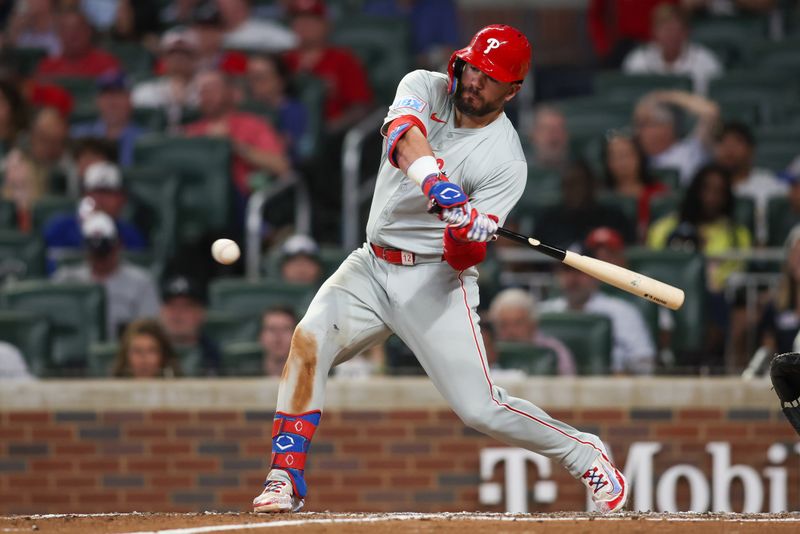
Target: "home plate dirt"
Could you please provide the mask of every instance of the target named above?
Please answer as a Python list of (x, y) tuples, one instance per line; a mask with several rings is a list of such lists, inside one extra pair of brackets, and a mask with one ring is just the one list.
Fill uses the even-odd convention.
[(690, 534), (695, 532), (737, 534), (762, 533), (779, 534), (800, 532), (800, 513), (762, 514), (700, 514), (686, 513), (668, 514), (628, 512), (606, 516), (588, 513), (533, 514), (449, 513), (391, 513), (349, 514), (312, 512), (269, 516), (246, 513), (134, 513), (120, 514), (68, 514), (0, 517), (0, 533), (32, 532), (78, 534), (101, 533), (126, 533), (199, 534), (217, 532), (361, 533), (365, 534), (405, 532), (465, 534), (469, 532), (559, 534), (589, 534), (601, 531), (605, 534), (628, 533), (648, 533)]

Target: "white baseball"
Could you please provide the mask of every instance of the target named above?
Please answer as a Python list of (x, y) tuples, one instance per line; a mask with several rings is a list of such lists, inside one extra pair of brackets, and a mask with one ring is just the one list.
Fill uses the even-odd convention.
[(237, 261), (240, 256), (240, 248), (235, 241), (228, 239), (218, 239), (212, 244), (211, 251), (212, 257), (218, 262), (225, 265), (229, 265)]

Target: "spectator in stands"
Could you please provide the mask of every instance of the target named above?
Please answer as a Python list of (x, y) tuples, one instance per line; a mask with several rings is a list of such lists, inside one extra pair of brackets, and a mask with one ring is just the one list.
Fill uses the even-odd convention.
[(728, 16), (740, 14), (760, 14), (767, 13), (776, 7), (776, 0), (681, 0), (680, 4), (683, 9), (694, 13), (707, 14), (715, 16)]
[(533, 150), (532, 157), (527, 161), (530, 165), (563, 173), (567, 168), (570, 160), (569, 147), (570, 138), (565, 117), (558, 109), (547, 105), (540, 105), (535, 109), (528, 135), (528, 140)]
[[(171, 27), (188, 24), (192, 22), (198, 9), (210, 4), (215, 4), (206, 0), (174, 0), (164, 4), (159, 16), (162, 25), (166, 27)], [(216, 5), (212, 6), (216, 9)]]
[(298, 321), (295, 311), (290, 308), (281, 306), (271, 308), (265, 311), (262, 317), (262, 325), (259, 340), (263, 350), (263, 361), (264, 375), (281, 377), (289, 352), (293, 333)]
[(230, 139), (234, 152), (232, 175), (235, 187), (242, 199), (249, 195), (248, 175), (252, 172), (260, 170), (280, 176), (287, 172), (290, 166), (283, 143), (279, 135), (267, 122), (255, 115), (237, 111), (233, 86), (227, 76), (223, 72), (207, 70), (197, 75), (197, 84), (200, 94), (200, 109), (202, 116), (200, 120), (185, 126), (185, 132), (190, 136), (218, 136)]
[(198, 38), (198, 69), (218, 69), (231, 75), (240, 75), (245, 73), (248, 59), (244, 53), (236, 50), (223, 50), (224, 30), (222, 18), (215, 4), (211, 2), (202, 5), (195, 9), (190, 22), (191, 28)]
[(635, 239), (635, 223), (631, 221), (615, 206), (598, 203), (597, 197), (597, 185), (590, 169), (584, 162), (577, 162), (572, 164), (562, 177), (562, 196), (561, 203), (545, 210), (536, 221), (534, 235), (543, 241), (564, 248), (576, 242), (582, 242), (592, 229), (599, 226), (608, 226), (618, 231), (625, 239), (626, 243), (633, 243)]
[(107, 72), (120, 70), (120, 63), (114, 56), (93, 46), (94, 30), (85, 15), (79, 9), (72, 9), (62, 12), (59, 18), (59, 34), (62, 46), (61, 54), (55, 57), (42, 59), (37, 68), (37, 75), (41, 77), (57, 78), (62, 77), (97, 77)]
[[(654, 91), (642, 97), (636, 106), (634, 113), (634, 123), (636, 138), (647, 156), (649, 166), (656, 169), (667, 168), (679, 169), (681, 185), (686, 187), (699, 168), (710, 159), (710, 150), (713, 143), (713, 135), (719, 119), (719, 107), (712, 101), (700, 96), (680, 91)], [(677, 108), (691, 116), (696, 122), (693, 130), (681, 140), (678, 131), (676, 112), (673, 108)]]
[(146, 132), (143, 128), (134, 123), (132, 115), (132, 107), (130, 90), (126, 76), (122, 71), (104, 73), (97, 81), (98, 94), (96, 101), (100, 116), (96, 122), (80, 124), (73, 127), (71, 131), (72, 137), (77, 138), (92, 136), (102, 137), (118, 143), (119, 164), (126, 167), (133, 165), (134, 147), (137, 139)]
[[(672, 239), (679, 239), (685, 234), (687, 226), (694, 229), (694, 233), (699, 239), (700, 250), (707, 255), (719, 254), (735, 250), (749, 249), (753, 241), (749, 230), (734, 220), (734, 200), (730, 174), (723, 168), (713, 164), (709, 164), (700, 169), (685, 194), (678, 212), (669, 215), (657, 221), (651, 226), (647, 239), (647, 246), (656, 249), (670, 248)], [(727, 279), (733, 272), (740, 271), (744, 266), (741, 261), (728, 260), (724, 261), (708, 260), (708, 288), (715, 293), (721, 292)]]
[[(599, 291), (597, 279), (560, 263), (557, 269), (557, 281), (563, 296), (541, 303), (541, 312), (580, 312), (607, 315), (611, 320), (613, 342), (611, 368), (615, 374), (652, 374), (655, 368), (656, 349), (645, 321), (638, 309), (632, 304), (620, 298), (607, 295)], [(575, 245), (570, 249), (581, 253), (586, 252), (581, 245)]]
[(754, 167), (755, 139), (751, 130), (746, 124), (739, 122), (726, 122), (717, 134), (714, 150), (716, 163), (727, 170), (731, 174), (734, 194), (738, 197), (752, 198), (755, 202), (756, 214), (756, 235), (759, 243), (765, 243), (767, 238), (767, 206), (769, 199), (773, 197), (786, 195), (788, 188), (787, 184), (779, 180), (771, 171)]
[(783, 353), (793, 351), (793, 341), (800, 331), (800, 226), (795, 226), (790, 232), (784, 245), (784, 260), (777, 295), (765, 308), (759, 324), (759, 334), (762, 346), (767, 347), (771, 353)]
[(689, 42), (690, 32), (688, 17), (675, 5), (664, 4), (654, 9), (652, 17), (654, 41), (633, 51), (624, 60), (623, 71), (630, 74), (650, 74), (683, 75), (689, 76), (693, 82), (694, 91), (699, 94), (707, 94), (710, 79), (722, 75), (724, 68), (714, 53), (702, 45)]
[(164, 378), (173, 378), (181, 375), (177, 356), (166, 334), (157, 321), (152, 319), (140, 319), (133, 322), (125, 329), (113, 368), (113, 376), (117, 378), (132, 378), (141, 379)]
[[(75, 141), (72, 150), (72, 156), (75, 163), (77, 175), (82, 178), (85, 177), (88, 167), (94, 163), (101, 162), (114, 163), (117, 159), (117, 144), (100, 137), (85, 137)], [(82, 189), (78, 188), (71, 196), (76, 197), (80, 195)]]
[(181, 123), (182, 116), (187, 108), (198, 108), (199, 96), (195, 77), (199, 46), (199, 41), (195, 32), (184, 28), (177, 28), (165, 32), (161, 38), (159, 48), (161, 64), (163, 72), (158, 78), (140, 82), (134, 87), (131, 98), (134, 106), (138, 108), (160, 108), (166, 113), (168, 130), (176, 129)]
[(646, 156), (635, 138), (619, 132), (615, 132), (607, 137), (603, 146), (602, 157), (606, 184), (609, 189), (621, 196), (637, 200), (637, 237), (643, 240), (650, 222), (650, 202), (653, 197), (669, 191), (666, 185), (655, 180), (648, 168)]
[(121, 246), (114, 221), (109, 215), (99, 211), (94, 211), (86, 216), (81, 225), (86, 256), (85, 262), (77, 266), (63, 266), (52, 275), (55, 282), (91, 282), (103, 284), (106, 291), (106, 338), (114, 341), (127, 324), (138, 318), (157, 317), (159, 310), (159, 301), (156, 286), (150, 274), (144, 269), (124, 261), (121, 256)]
[[(112, 218), (116, 227), (116, 232), (123, 247), (127, 250), (144, 250), (147, 245), (144, 235), (135, 225), (121, 218), (128, 200), (119, 170), (113, 163), (102, 161), (91, 164), (86, 170), (83, 181), (83, 193), (88, 201), (89, 210), (103, 212)], [(56, 216), (49, 221), (43, 233), (47, 251), (48, 272), (52, 272), (57, 266), (60, 259), (80, 251), (85, 246), (81, 226), (82, 216), (76, 208), (76, 213)]]
[(29, 380), (33, 379), (25, 359), (19, 349), (15, 346), (5, 341), (0, 341), (0, 381), (7, 380)]
[(37, 200), (47, 191), (47, 185), (41, 174), (37, 173), (35, 164), (28, 154), (18, 148), (14, 148), (8, 154), (4, 162), (4, 174), (2, 184), (2, 198), (13, 203), (15, 208), (17, 229), (23, 232), (30, 232), (32, 228), (32, 209)]
[[(800, 172), (797, 174), (786, 174), (786, 180), (789, 187), (788, 196), (788, 209), (783, 210), (776, 215), (770, 214), (770, 234), (771, 238), (770, 246), (778, 246), (778, 236), (782, 241), (788, 234), (790, 229), (796, 225), (800, 224)], [(772, 228), (772, 224), (776, 224), (776, 228)]]
[(71, 187), (70, 181), (74, 179), (74, 166), (67, 148), (69, 137), (68, 123), (63, 115), (54, 108), (45, 108), (39, 110), (33, 118), (27, 142), (22, 143), (34, 163), (37, 179), (45, 186), (45, 191), (57, 194), (66, 193)]
[(332, 133), (343, 132), (367, 114), (372, 103), (373, 97), (366, 72), (358, 59), (347, 49), (331, 46), (328, 41), (330, 28), (325, 3), (321, 0), (290, 0), (289, 11), (292, 18), (292, 26), (298, 38), (298, 48), (287, 53), (285, 59), (290, 70), (294, 73), (308, 73), (323, 80), (327, 86), (324, 114), (327, 130)]
[(61, 51), (61, 43), (57, 29), (57, 16), (55, 12), (55, 0), (27, 0), (16, 3), (14, 11), (6, 29), (7, 44), (17, 48), (38, 48), (46, 50), (49, 56), (58, 56)]
[(153, 48), (158, 41), (158, 34), (160, 30), (159, 13), (159, 2), (152, 0), (115, 0), (117, 7), (109, 34), (114, 41), (128, 42), (141, 44), (148, 48)]
[[(416, 68), (438, 71), (445, 69), (453, 50), (459, 47), (460, 40), (458, 30), (460, 26), (456, 3), (452, 0), (368, 0), (361, 9), (365, 14), (407, 21), (411, 32), (411, 50)], [(441, 24), (440, 21), (448, 21), (448, 24)]]
[(225, 48), (254, 51), (269, 52), (282, 52), (294, 48), (297, 43), (297, 39), (293, 32), (273, 21), (264, 19), (258, 19), (252, 16), (250, 2), (249, 0), (216, 0), (216, 4), (222, 17), (226, 31), (224, 42)]
[(206, 296), (202, 284), (188, 276), (177, 275), (169, 278), (162, 288), (162, 303), (160, 313), (160, 321), (172, 345), (180, 355), (185, 369), (197, 368), (200, 376), (221, 376), (221, 350), (216, 342), (203, 333), (202, 329), (206, 314)]
[(280, 57), (274, 55), (258, 54), (250, 56), (247, 65), (247, 83), (248, 95), (251, 102), (263, 106), (266, 112), (274, 117), (275, 126), (282, 135), (285, 142), (294, 161), (299, 160), (298, 145), (306, 131), (308, 119), (308, 113), (306, 107), (298, 100), (288, 94), (290, 82), (290, 74), (285, 64)]
[(494, 338), (498, 341), (505, 341), (529, 343), (533, 346), (552, 349), (558, 360), (558, 374), (563, 375), (576, 375), (576, 367), (574, 358), (570, 350), (559, 340), (541, 333), (538, 329), (538, 314), (535, 300), (529, 292), (516, 288), (509, 288), (498, 293), (490, 304), (488, 315), (494, 334)]
[(319, 248), (316, 242), (309, 236), (297, 234), (287, 239), (281, 247), (281, 279), (285, 282), (295, 284), (319, 285), (322, 281), (323, 270), (319, 254)]
[(676, 4), (679, 0), (590, 0), (587, 15), (589, 33), (595, 54), (603, 67), (615, 69), (619, 68), (625, 56), (637, 45), (649, 41), (652, 36), (652, 13), (657, 6), (666, 3)]
[(27, 108), (27, 104), (22, 94), (14, 83), (6, 80), (0, 80), (0, 161), (7, 152), (11, 150), (17, 140), (27, 127), (28, 119)]

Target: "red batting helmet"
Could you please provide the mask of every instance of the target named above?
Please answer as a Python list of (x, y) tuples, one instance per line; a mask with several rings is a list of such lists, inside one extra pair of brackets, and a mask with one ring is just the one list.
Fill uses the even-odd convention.
[(468, 63), (478, 68), (488, 76), (502, 82), (513, 82), (522, 81), (526, 75), (529, 67), (531, 56), (530, 44), (524, 34), (511, 26), (499, 24), (486, 26), (476, 33), (468, 46), (454, 52), (448, 65), (449, 87), (450, 94), (455, 92), (457, 84), (464, 62)]

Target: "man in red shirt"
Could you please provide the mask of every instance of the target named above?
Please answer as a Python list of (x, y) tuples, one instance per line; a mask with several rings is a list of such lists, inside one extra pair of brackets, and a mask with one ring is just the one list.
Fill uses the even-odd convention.
[(38, 65), (36, 74), (40, 77), (97, 77), (104, 73), (111, 71), (119, 71), (121, 67), (120, 63), (114, 56), (95, 47), (92, 42), (94, 33), (93, 29), (84, 14), (80, 10), (75, 9), (65, 11), (60, 15), (58, 23), (59, 33), (62, 45), (62, 52), (59, 56), (43, 59)]
[(306, 72), (324, 80), (327, 86), (324, 114), (328, 131), (333, 133), (343, 131), (356, 122), (366, 114), (372, 102), (373, 96), (365, 71), (357, 58), (348, 50), (328, 45), (329, 24), (327, 18), (327, 10), (323, 0), (292, 0), (289, 7), (289, 13), (292, 18), (292, 28), (297, 36), (299, 44), (297, 49), (286, 53), (285, 60), (292, 73)]
[(203, 118), (186, 126), (185, 133), (190, 136), (217, 136), (229, 138), (232, 144), (234, 155), (232, 167), (232, 175), (235, 187), (242, 198), (249, 196), (248, 174), (255, 171), (262, 170), (281, 177), (290, 167), (285, 148), (280, 136), (272, 126), (256, 115), (237, 111), (233, 87), (225, 74), (215, 70), (207, 70), (198, 74), (196, 81), (199, 92), (199, 107)]

